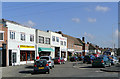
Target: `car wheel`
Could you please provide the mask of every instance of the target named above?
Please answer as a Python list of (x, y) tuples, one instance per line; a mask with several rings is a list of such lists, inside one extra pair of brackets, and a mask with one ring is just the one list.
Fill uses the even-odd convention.
[(53, 67), (54, 69), (54, 64)]
[(111, 64), (111, 62), (109, 65), (110, 68)]
[(104, 64), (103, 68), (107, 67), (105, 66)]
[(50, 70), (48, 70), (48, 74), (50, 74)]
[(85, 61), (82, 62), (85, 63)]
[(50, 69), (52, 69), (52, 66), (50, 66)]

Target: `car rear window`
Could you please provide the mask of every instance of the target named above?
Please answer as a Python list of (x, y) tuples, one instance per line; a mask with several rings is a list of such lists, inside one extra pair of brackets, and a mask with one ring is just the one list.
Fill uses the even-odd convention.
[(49, 57), (40, 57), (40, 59), (44, 59), (49, 60)]
[(104, 58), (100, 57), (96, 57), (95, 60), (102, 60)]
[(83, 58), (87, 59), (91, 57), (90, 56), (86, 56)]
[(37, 66), (42, 65), (46, 65), (47, 63), (47, 61), (41, 60), (37, 61), (35, 63)]
[(59, 59), (59, 57), (54, 58), (57, 59)]

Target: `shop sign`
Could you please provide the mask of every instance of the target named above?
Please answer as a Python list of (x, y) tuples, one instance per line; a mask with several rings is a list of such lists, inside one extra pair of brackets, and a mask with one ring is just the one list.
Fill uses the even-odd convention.
[(35, 46), (30, 46), (24, 45), (20, 45), (20, 48), (35, 48)]

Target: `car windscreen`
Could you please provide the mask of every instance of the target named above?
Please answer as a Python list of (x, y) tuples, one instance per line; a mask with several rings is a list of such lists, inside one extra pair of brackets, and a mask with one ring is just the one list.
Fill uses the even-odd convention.
[(40, 57), (40, 59), (44, 59), (49, 60), (49, 57)]

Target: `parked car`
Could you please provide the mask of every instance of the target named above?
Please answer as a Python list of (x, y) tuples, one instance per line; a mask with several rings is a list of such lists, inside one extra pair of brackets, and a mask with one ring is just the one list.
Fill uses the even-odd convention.
[(82, 61), (84, 58), (84, 56), (78, 56), (79, 61)]
[(46, 59), (49, 65), (50, 69), (54, 68), (54, 61), (53, 61), (51, 56), (41, 56), (40, 59)]
[(54, 59), (54, 63), (57, 64), (65, 64), (65, 62), (64, 58), (56, 57)]
[(86, 55), (83, 60), (83, 63), (90, 63), (90, 65), (95, 58), (95, 56), (93, 55)]
[(119, 59), (118, 61), (117, 57), (113, 56), (109, 56), (110, 61), (111, 59), (111, 64), (114, 65), (119, 63)]
[(93, 60), (92, 65), (92, 67), (104, 67), (109, 66), (110, 67), (111, 66), (111, 62), (108, 57), (102, 56), (101, 57), (97, 57)]
[(70, 59), (71, 62), (76, 61), (78, 61), (78, 57), (74, 56), (73, 55)]
[(50, 69), (48, 64), (47, 61), (48, 60), (36, 60), (34, 63), (34, 73), (43, 72), (48, 72), (48, 75), (50, 73)]

